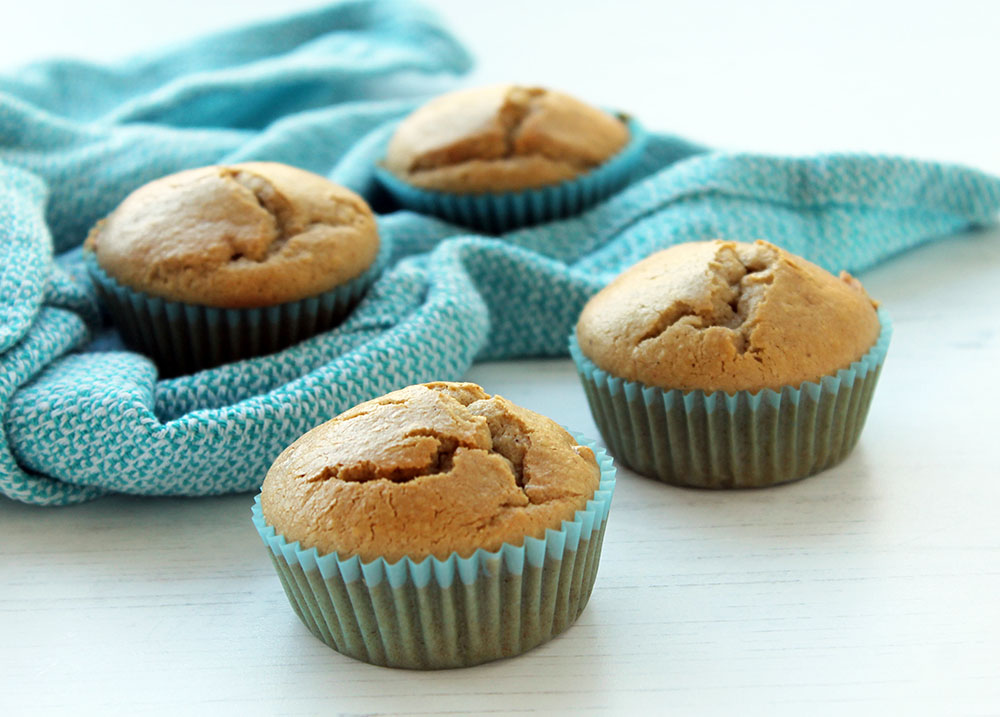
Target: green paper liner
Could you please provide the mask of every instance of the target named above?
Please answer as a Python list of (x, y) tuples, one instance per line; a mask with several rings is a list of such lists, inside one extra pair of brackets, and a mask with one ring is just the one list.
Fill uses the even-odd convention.
[(172, 301), (149, 295), (122, 285), (100, 268), (93, 253), (85, 251), (85, 263), (101, 302), (107, 309), (126, 346), (154, 359), (164, 377), (180, 375), (243, 359), (275, 352), (336, 326), (360, 300), (382, 271), (391, 251), (383, 239), (373, 265), (359, 276), (322, 294), (268, 307), (229, 309)]
[(381, 166), (375, 168), (376, 177), (401, 206), (425, 214), (437, 216), (453, 223), (492, 233), (501, 233), (521, 227), (573, 216), (615, 193), (628, 184), (642, 156), (648, 136), (639, 123), (631, 118), (625, 118), (630, 132), (629, 141), (619, 152), (597, 167), (577, 177), (552, 185), (515, 192), (487, 193), (458, 193), (429, 190), (413, 186)]
[(610, 451), (622, 464), (643, 475), (675, 485), (704, 488), (760, 488), (803, 478), (840, 463), (852, 450), (859, 439), (888, 348), (893, 329), (887, 313), (879, 309), (880, 334), (872, 348), (858, 361), (819, 380), (773, 390), (726, 392), (666, 390), (610, 375), (583, 355), (574, 333), (570, 338), (570, 353), (576, 365), (596, 424)]
[(259, 494), (253, 505), (253, 521), (266, 546), (292, 608), (311, 633), (330, 647), (353, 658), (381, 666), (416, 669), (458, 668), (521, 654), (566, 630), (583, 611), (593, 588), (616, 478), (611, 457), (590, 440), (577, 439), (594, 450), (601, 470), (600, 484), (584, 510), (577, 511), (572, 521), (564, 520), (558, 530), (547, 530), (544, 538), (525, 537), (522, 546), (506, 543), (493, 553), (480, 549), (465, 559), (454, 553), (444, 561), (432, 556), (418, 562), (406, 557), (393, 564), (379, 558), (365, 564), (356, 557), (342, 559), (335, 553), (322, 555), (314, 548), (303, 550), (298, 542), (289, 544), (262, 516)]

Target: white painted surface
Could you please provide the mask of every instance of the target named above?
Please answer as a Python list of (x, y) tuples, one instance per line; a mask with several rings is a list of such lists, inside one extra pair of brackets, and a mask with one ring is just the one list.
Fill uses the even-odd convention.
[[(844, 464), (803, 482), (764, 491), (715, 493), (676, 489), (621, 472), (596, 590), (579, 623), (564, 635), (520, 658), (460, 671), (413, 673), (372, 667), (340, 656), (311, 637), (291, 611), (249, 520), (250, 495), (198, 500), (108, 499), (68, 509), (41, 509), (0, 501), (0, 714), (121, 713), (281, 714), (526, 712), (860, 714), (1000, 714), (1000, 471), (998, 467), (1000, 313), (1000, 231), (954, 237), (919, 249), (863, 275), (866, 285), (893, 315), (896, 333), (860, 446)], [(545, 3), (437, 3), (482, 59), (470, 82), (512, 77), (560, 86), (601, 103), (628, 107), (652, 126), (721, 146), (784, 152), (866, 149), (959, 160), (1000, 174), (995, 46), (1000, 10), (994, 3), (847, 3), (821, 9), (795, 3)], [(106, 57), (272, 11), (265, 2), (203, 3), (183, 0), (142, 8), (111, 0), (74, 4), (39, 0), (6, 12), (0, 31), (0, 66), (58, 52)], [(475, 366), (467, 378), (593, 436), (597, 433), (569, 361), (527, 361)]]

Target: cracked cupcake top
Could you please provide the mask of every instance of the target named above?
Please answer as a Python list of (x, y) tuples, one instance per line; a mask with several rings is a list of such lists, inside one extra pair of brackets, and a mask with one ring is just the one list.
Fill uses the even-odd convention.
[(520, 546), (525, 536), (543, 537), (547, 528), (557, 529), (587, 503), (599, 485), (599, 470), (593, 451), (580, 445), (552, 420), (485, 392), (476, 384), (440, 382), (411, 386), (359, 405), (304, 434), (276, 459), (263, 482), (261, 504), (265, 520), (287, 539), (326, 553), (337, 552), (341, 558), (357, 555), (366, 562), (382, 556), (391, 563), (405, 556), (419, 560), (431, 554), (443, 560), (456, 551), (465, 558), (480, 548), (496, 551), (505, 541)]
[(815, 380), (848, 366), (863, 355), (876, 342), (880, 329), (874, 303), (858, 281), (844, 271), (838, 278), (806, 260), (761, 240), (752, 244), (719, 240), (678, 245), (650, 256), (624, 272), (586, 304), (576, 328), (581, 351), (599, 367), (616, 376), (667, 389), (737, 392), (743, 390), (756, 391)]
[(210, 166), (169, 175), (138, 188), (91, 230), (84, 247), (94, 252), (101, 268), (121, 284), (148, 294), (175, 301), (228, 308), (261, 307), (292, 301), (323, 293), (362, 274), (373, 263), (380, 245), (372, 212), (360, 196), (315, 174), (280, 163), (253, 162), (226, 166)]
[(544, 186), (575, 177), (601, 164), (623, 148), (629, 138), (628, 127), (621, 120), (565, 94), (540, 88), (511, 85), (497, 85), (454, 92), (436, 98), (413, 113), (400, 124), (390, 142), (384, 162), (385, 167), (410, 184), (427, 189), (458, 193), (504, 192)]

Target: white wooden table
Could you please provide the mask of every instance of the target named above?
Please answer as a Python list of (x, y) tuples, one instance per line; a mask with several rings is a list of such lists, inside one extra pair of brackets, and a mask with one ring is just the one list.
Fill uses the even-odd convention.
[[(1000, 380), (1000, 232), (994, 230), (951, 238), (920, 248), (861, 276), (895, 319), (892, 347), (860, 445), (844, 464), (805, 481), (763, 491), (709, 492), (671, 488), (621, 470), (596, 588), (588, 608), (569, 632), (521, 657), (464, 670), (426, 673), (379, 669), (341, 656), (314, 639), (294, 617), (249, 519), (250, 495), (195, 500), (110, 498), (67, 509), (41, 509), (0, 499), (0, 714), (300, 714), (555, 713), (1000, 714)], [(483, 61), (472, 82), (514, 77), (564, 87), (599, 102), (627, 106), (652, 125), (713, 144), (766, 151), (881, 150), (962, 161), (1000, 174), (994, 46), (1000, 13), (987, 3), (959, 3), (947, 11), (910, 3), (860, 3), (807, 12), (794, 4), (683, 3), (646, 8), (638, 3), (500, 3), (490, 6), (438, 2)], [(137, 11), (111, 0), (76, 6), (37, 0), (0, 28), (0, 65), (66, 50), (98, 58), (268, 11), (265, 2), (210, 5), (194, 21), (182, 11), (200, 6), (194, 0)], [(466, 377), (591, 436), (598, 435), (569, 360), (476, 365)], [(66, 21), (42, 33), (39, 28), (57, 14)]]

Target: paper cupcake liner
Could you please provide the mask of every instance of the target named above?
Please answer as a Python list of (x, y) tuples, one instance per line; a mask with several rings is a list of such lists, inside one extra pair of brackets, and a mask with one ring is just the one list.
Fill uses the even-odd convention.
[(675, 485), (708, 488), (742, 488), (763, 487), (807, 477), (841, 462), (852, 450), (860, 437), (893, 330), (886, 312), (878, 310), (881, 330), (875, 344), (861, 359), (819, 381), (756, 392), (740, 391), (735, 393), (667, 390), (616, 377), (601, 369), (582, 354), (574, 333), (569, 346), (598, 428), (614, 457), (636, 472)]
[(400, 205), (421, 213), (437, 216), (454, 223), (493, 233), (501, 233), (524, 226), (545, 222), (576, 215), (627, 185), (642, 155), (648, 137), (639, 123), (628, 117), (627, 122), (630, 134), (629, 142), (614, 156), (596, 168), (578, 177), (553, 185), (517, 192), (462, 194), (429, 190), (412, 186), (383, 167), (376, 167), (375, 175)]
[(615, 471), (610, 456), (591, 441), (579, 440), (594, 449), (601, 469), (600, 485), (584, 510), (577, 511), (572, 521), (563, 521), (560, 530), (547, 530), (544, 538), (525, 537), (521, 547), (507, 543), (493, 553), (481, 549), (465, 559), (454, 553), (444, 561), (431, 556), (419, 562), (406, 557), (393, 564), (381, 558), (363, 564), (358, 557), (341, 560), (336, 553), (322, 555), (314, 548), (303, 550), (298, 542), (290, 544), (263, 519), (258, 494), (253, 507), (253, 521), (267, 548), (287, 596), (296, 614), (312, 634), (340, 653), (375, 665), (416, 669), (436, 669), (469, 666), (522, 653), (566, 630), (586, 607), (596, 577), (607, 518), (615, 485)]
[(154, 358), (163, 376), (180, 375), (238, 360), (275, 352), (337, 325), (358, 302), (383, 269), (390, 252), (384, 240), (375, 261), (364, 273), (344, 284), (316, 296), (268, 307), (229, 309), (166, 300), (134, 290), (119, 283), (100, 268), (93, 253), (85, 252), (85, 262), (102, 304), (106, 307), (126, 346)]

